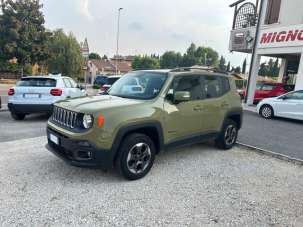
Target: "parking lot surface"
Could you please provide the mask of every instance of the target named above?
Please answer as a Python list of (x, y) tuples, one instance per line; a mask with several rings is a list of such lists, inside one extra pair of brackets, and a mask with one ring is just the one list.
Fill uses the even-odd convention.
[(26, 116), (25, 120), (21, 121), (16, 121), (11, 118), (10, 114), (11, 113), (7, 111), (5, 112), (0, 112), (0, 142), (10, 141), (29, 138), (44, 136), (46, 131), (46, 125), (48, 118), (48, 116), (39, 114), (35, 114)]
[(198, 145), (164, 152), (159, 155), (150, 174), (138, 181), (126, 181), (113, 172), (102, 172), (101, 170), (83, 169), (67, 165), (45, 149), (46, 137), (34, 138), (0, 143), (0, 222), (2, 226), (154, 226), (303, 226), (303, 168), (293, 164), (265, 156), (235, 148), (229, 151), (220, 151), (208, 145)]
[(303, 121), (299, 121), (287, 119), (280, 118), (270, 119), (269, 120), (262, 118), (256, 113), (244, 111), (243, 123), (243, 127), (239, 133), (238, 141), (245, 144), (253, 146), (285, 155), (290, 156), (290, 157), (303, 160), (303, 150), (302, 148), (303, 144), (302, 140), (303, 136)]

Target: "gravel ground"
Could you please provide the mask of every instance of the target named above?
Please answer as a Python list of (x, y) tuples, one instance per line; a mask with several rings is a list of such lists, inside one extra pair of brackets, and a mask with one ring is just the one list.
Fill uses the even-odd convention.
[(42, 145), (47, 141), (45, 137), (34, 138), (0, 143), (0, 213), (0, 226), (7, 226), (182, 226), (303, 226), (303, 168), (293, 164), (237, 148), (229, 151), (219, 151), (208, 145), (197, 145), (172, 151), (164, 152), (158, 156), (155, 164), (150, 174), (143, 179), (132, 182), (126, 181), (112, 172), (103, 172), (99, 170), (84, 169), (68, 166), (47, 151)]

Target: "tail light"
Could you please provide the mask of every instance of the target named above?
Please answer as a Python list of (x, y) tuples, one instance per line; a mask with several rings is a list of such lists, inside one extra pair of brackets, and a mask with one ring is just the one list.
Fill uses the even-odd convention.
[(63, 90), (61, 89), (51, 89), (50, 94), (54, 96), (61, 96), (63, 92)]
[(15, 90), (12, 88), (10, 88), (8, 92), (9, 97), (10, 96), (13, 96), (15, 94)]

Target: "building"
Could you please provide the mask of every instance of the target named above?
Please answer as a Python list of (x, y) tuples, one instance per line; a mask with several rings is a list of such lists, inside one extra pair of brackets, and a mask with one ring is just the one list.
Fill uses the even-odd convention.
[(126, 56), (120, 56), (122, 55), (117, 56), (115, 55), (112, 59), (111, 57), (111, 61), (115, 63), (116, 62), (124, 62), (131, 67), (133, 61), (135, 57), (135, 56), (130, 55)]
[(261, 59), (262, 56), (277, 58), (281, 59), (280, 71), (278, 80), (287, 83), (293, 83), (295, 86), (295, 90), (299, 90), (303, 89), (303, 0), (260, 0), (252, 1), (240, 0), (230, 5), (235, 10), (233, 23), (230, 40), (230, 50), (245, 53), (252, 53), (252, 57), (249, 81), (248, 82), (248, 90), (247, 105), (253, 104), (253, 102)]
[(97, 75), (112, 75), (117, 73), (120, 74), (124, 74), (132, 70), (131, 66), (129, 66), (126, 62), (120, 61), (117, 62), (117, 70), (116, 67), (116, 62), (109, 60), (105, 59), (101, 59), (99, 60), (88, 60), (87, 63), (87, 73), (89, 80), (89, 82), (93, 83)]

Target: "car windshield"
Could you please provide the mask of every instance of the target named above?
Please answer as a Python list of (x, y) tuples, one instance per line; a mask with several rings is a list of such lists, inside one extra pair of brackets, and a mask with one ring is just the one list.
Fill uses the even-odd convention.
[(111, 88), (109, 92), (109, 95), (117, 96), (126, 98), (139, 99), (151, 99), (156, 97), (160, 92), (167, 78), (167, 74), (154, 72), (142, 72), (132, 72), (125, 75), (116, 82)]
[(56, 87), (56, 85), (57, 83), (55, 79), (45, 78), (34, 78), (30, 77), (32, 78), (23, 78), (19, 81), (17, 83), (17, 87)]

